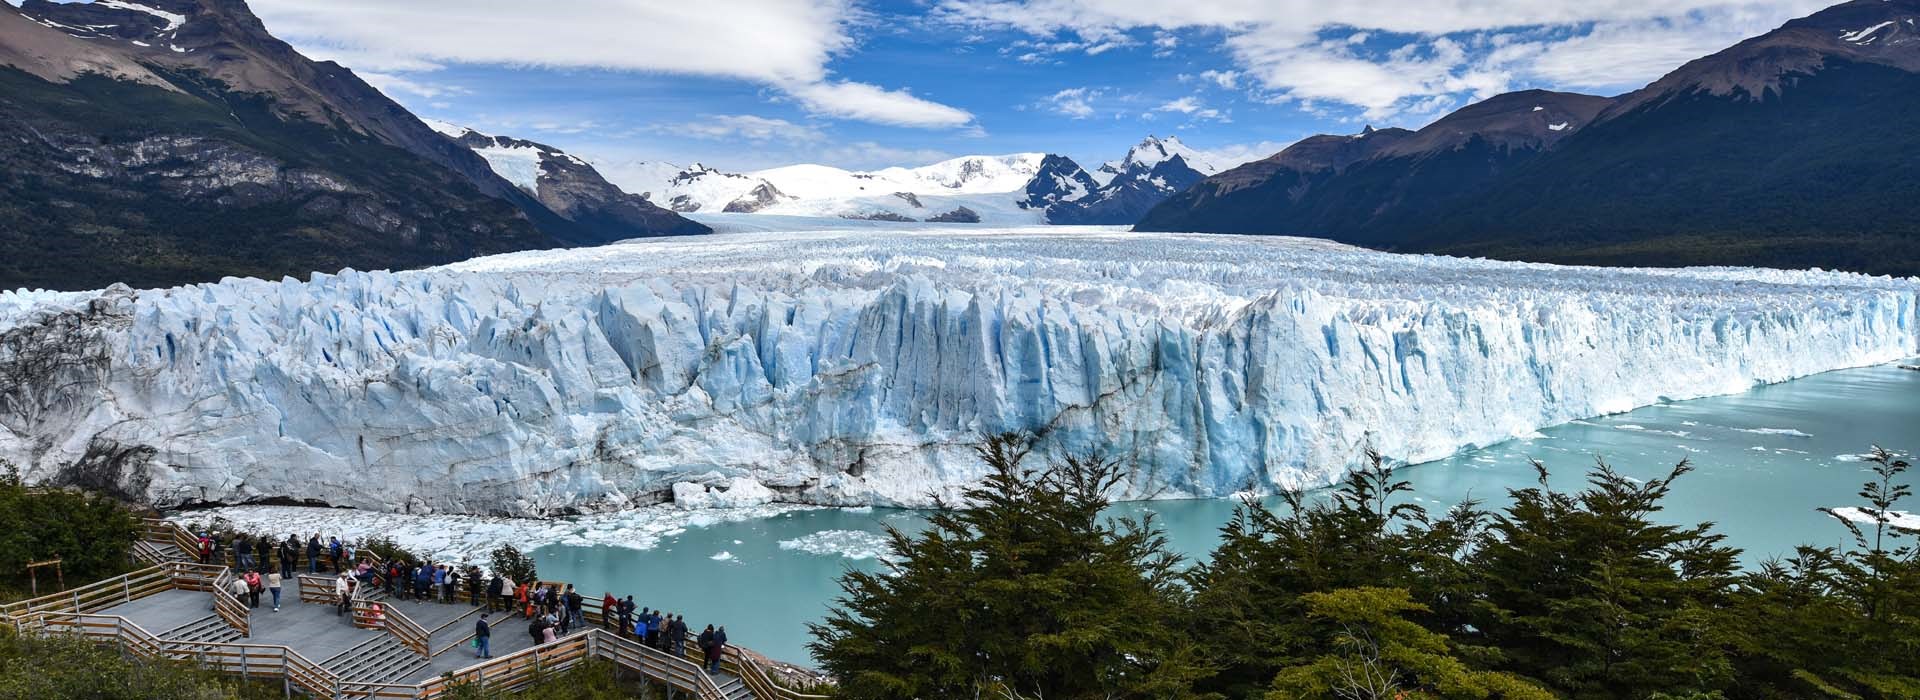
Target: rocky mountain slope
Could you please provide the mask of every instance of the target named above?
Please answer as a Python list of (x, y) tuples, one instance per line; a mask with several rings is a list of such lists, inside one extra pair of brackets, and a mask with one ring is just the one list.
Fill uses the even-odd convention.
[(429, 125), (480, 155), (498, 175), (534, 197), (544, 206), (569, 221), (612, 238), (631, 237), (622, 233), (639, 230), (656, 235), (681, 235), (707, 233), (710, 229), (652, 204), (640, 195), (627, 193), (609, 182), (588, 162), (549, 145), (511, 137), (490, 135), (468, 128), (427, 119)]
[(18, 7), (0, 4), (0, 218), (0, 247), (19, 254), (0, 257), (0, 287), (98, 288), (115, 282), (156, 286), (242, 275), (276, 277), (349, 267), (372, 268), (429, 265), (497, 252), (600, 242), (654, 232), (580, 224), (562, 217), (496, 174), (480, 156), (436, 132), (340, 65), (309, 60), (272, 36), (241, 0), (119, 0), (77, 4), (27, 0)]
[(1920, 173), (1910, 165), (1920, 143), (1920, 0), (1858, 0), (1836, 5), (1684, 66), (1643, 89), (1610, 100), (1588, 96), (1508, 94), (1472, 105), (1416, 133), (1338, 141), (1343, 137), (1311, 138), (1272, 158), (1212, 177), (1153, 210), (1138, 224), (1141, 230), (1265, 233), (1319, 236), (1394, 250), (1440, 252), (1540, 261), (1648, 265), (1731, 264), (1849, 269), (1877, 273), (1920, 274), (1920, 223), (1904, 213), (1920, 198)]

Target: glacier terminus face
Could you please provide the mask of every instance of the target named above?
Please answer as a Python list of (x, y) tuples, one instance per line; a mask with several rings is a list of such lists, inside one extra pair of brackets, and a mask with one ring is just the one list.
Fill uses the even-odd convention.
[(675, 499), (721, 506), (775, 500), (828, 504), (927, 505), (982, 475), (971, 448), (987, 432), (1027, 431), (1041, 454), (1093, 453), (1127, 465), (1126, 498), (1201, 497), (1330, 484), (1372, 447), (1397, 460), (1425, 461), (1562, 422), (1667, 400), (1727, 393), (1832, 369), (1895, 361), (1915, 354), (1919, 281), (1815, 271), (1583, 268), (1377, 253), (1309, 239), (1127, 233), (1098, 228), (858, 229), (722, 234), (498, 256), (423, 271), (318, 273), (310, 281), (237, 279), (170, 289), (0, 293), (0, 454), (35, 481), (106, 486), (159, 505), (287, 499), (390, 511), (530, 515), (609, 510)]

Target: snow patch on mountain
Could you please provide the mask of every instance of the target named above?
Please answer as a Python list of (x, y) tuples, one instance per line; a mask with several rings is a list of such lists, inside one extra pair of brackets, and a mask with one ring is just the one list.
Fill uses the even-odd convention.
[(1823, 272), (1716, 268), (1668, 270), (1583, 268), (1377, 253), (1310, 239), (1129, 233), (1089, 228), (973, 229), (926, 226), (718, 235), (496, 256), (423, 271), (316, 274), (310, 281), (237, 279), (170, 289), (93, 295), (0, 294), (0, 328), (64, 328), (58, 313), (87, 319), (53, 350), (107, 358), (104, 365), (78, 363), (0, 391), (0, 453), (37, 482), (61, 477), (80, 463), (159, 505), (283, 497), (378, 510), (532, 515), (622, 509), (683, 496), (773, 498), (823, 504), (927, 505), (983, 475), (970, 446), (985, 432), (1032, 431), (1043, 456), (1094, 451), (1126, 465), (1122, 498), (1212, 496), (1332, 483), (1371, 445), (1394, 459), (1422, 462), (1571, 420), (1664, 401), (1727, 393), (1837, 368), (1897, 361), (1915, 354), (1917, 281)]

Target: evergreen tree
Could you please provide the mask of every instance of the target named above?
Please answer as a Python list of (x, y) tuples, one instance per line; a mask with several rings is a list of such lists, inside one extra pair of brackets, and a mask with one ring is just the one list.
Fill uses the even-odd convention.
[(1731, 598), (1738, 551), (1720, 544), (1724, 536), (1712, 533), (1710, 523), (1685, 528), (1652, 522), (1674, 481), (1691, 469), (1684, 461), (1663, 478), (1637, 484), (1602, 462), (1589, 475), (1588, 488), (1574, 495), (1550, 490), (1546, 468), (1535, 462), (1541, 486), (1509, 492), (1515, 503), (1493, 518), (1488, 535), (1468, 559), (1484, 589), (1474, 626), (1483, 642), (1501, 650), (1501, 668), (1540, 681), (1564, 696), (1575, 698), (1689, 697), (1710, 694), (1728, 684), (1732, 668), (1712, 623)]
[(1869, 460), (1874, 477), (1859, 492), (1866, 505), (1850, 509), (1823, 509), (1851, 533), (1855, 545), (1848, 549), (1802, 547), (1790, 558), (1766, 562), (1755, 572), (1743, 578), (1739, 604), (1728, 618), (1726, 626), (1735, 631), (1741, 696), (1764, 698), (1920, 698), (1920, 589), (1920, 565), (1913, 546), (1902, 542), (1916, 533), (1898, 525), (1900, 502), (1910, 495), (1910, 487), (1897, 482), (1910, 466), (1891, 452), (1875, 446)]
[(1552, 700), (1553, 695), (1544, 689), (1504, 673), (1475, 670), (1453, 656), (1447, 639), (1405, 618), (1407, 614), (1424, 612), (1405, 590), (1367, 587), (1306, 594), (1302, 599), (1327, 652), (1307, 662), (1278, 672), (1267, 700), (1309, 700), (1329, 697), (1344, 700)]
[(1268, 686), (1280, 668), (1295, 666), (1332, 651), (1309, 619), (1305, 595), (1366, 586), (1395, 586), (1414, 591), (1416, 599), (1425, 602), (1415, 611), (1442, 630), (1454, 628), (1471, 598), (1466, 571), (1455, 556), (1477, 537), (1485, 517), (1473, 502), (1460, 505), (1433, 522), (1422, 507), (1395, 501), (1411, 490), (1379, 453), (1369, 450), (1363, 467), (1348, 475), (1324, 500), (1313, 500), (1304, 492), (1283, 492), (1281, 513), (1250, 501), (1237, 508), (1209, 562), (1191, 571), (1196, 639), (1221, 669), (1204, 687), (1234, 697), (1246, 697)]
[(811, 626), (813, 655), (839, 681), (838, 694), (848, 698), (1045, 698), (1050, 700), (1191, 697), (1193, 684), (1209, 670), (1183, 631), (1184, 594), (1174, 574), (1177, 561), (1150, 520), (1114, 520), (1101, 514), (1121, 473), (1114, 463), (1071, 457), (1038, 472), (1022, 467), (1027, 447), (1020, 437), (1002, 436), (989, 439), (978, 451), (990, 472), (982, 484), (964, 491), (965, 507), (934, 512), (924, 533), (910, 536), (896, 530), (890, 533), (894, 557), (881, 574), (850, 571), (840, 581), (845, 595), (823, 623)]

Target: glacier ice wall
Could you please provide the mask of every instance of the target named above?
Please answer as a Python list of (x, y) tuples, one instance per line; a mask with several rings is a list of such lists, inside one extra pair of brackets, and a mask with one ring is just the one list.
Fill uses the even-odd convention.
[(1578, 418), (1904, 357), (1916, 352), (1916, 280), (1749, 269), (1630, 270), (1565, 267), (1375, 253), (1306, 239), (1148, 234), (1053, 228), (960, 233), (905, 230), (735, 234), (497, 256), (415, 273), (345, 272), (304, 281), (235, 279), (165, 290), (0, 295), (0, 452), (39, 481), (105, 483), (162, 505), (283, 498), (388, 510), (527, 515), (653, 503), (684, 482), (722, 486), (750, 477), (795, 501), (922, 505), (981, 475), (969, 448), (981, 433), (1021, 429), (1037, 435), (1043, 452), (1094, 451), (1129, 465), (1128, 497), (1203, 496), (1331, 483), (1370, 445), (1397, 459), (1424, 461)]

